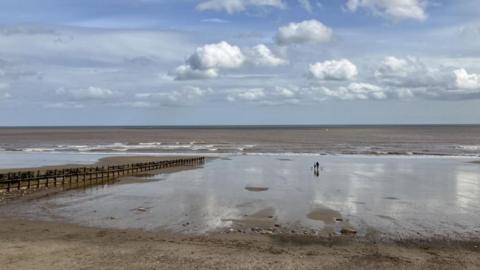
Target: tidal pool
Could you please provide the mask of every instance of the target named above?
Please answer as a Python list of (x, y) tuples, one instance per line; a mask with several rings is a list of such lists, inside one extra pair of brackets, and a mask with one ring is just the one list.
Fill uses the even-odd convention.
[[(231, 229), (248, 230), (266, 227), (298, 232), (338, 234), (346, 228), (357, 231), (358, 236), (373, 235), (390, 238), (479, 238), (480, 232), (480, 164), (470, 163), (471, 159), (451, 157), (365, 156), (294, 156), (277, 155), (253, 156), (231, 156), (210, 161), (200, 168), (149, 177), (147, 181), (99, 186), (83, 190), (68, 191), (57, 195), (21, 204), (10, 204), (0, 208), (0, 214), (45, 220), (59, 220), (93, 226), (123, 228), (137, 228), (149, 230), (163, 230), (186, 233), (207, 233)], [(320, 171), (316, 175), (312, 166), (317, 160), (320, 164)]]

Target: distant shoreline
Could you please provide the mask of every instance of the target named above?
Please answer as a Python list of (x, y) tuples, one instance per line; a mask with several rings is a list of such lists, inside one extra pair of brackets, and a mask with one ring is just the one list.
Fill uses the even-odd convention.
[(436, 127), (480, 127), (480, 123), (474, 124), (434, 124), (427, 123), (423, 124), (324, 124), (326, 125), (318, 124), (301, 124), (283, 125), (279, 124), (255, 125), (79, 125), (71, 126), (67, 125), (43, 126), (0, 126), (0, 129), (307, 129), (330, 128), (401, 128)]

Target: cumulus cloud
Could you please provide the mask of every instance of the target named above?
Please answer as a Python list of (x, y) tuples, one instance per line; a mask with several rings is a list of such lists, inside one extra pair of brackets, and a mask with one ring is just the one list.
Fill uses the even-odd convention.
[(185, 65), (178, 67), (176, 71), (176, 80), (197, 79), (201, 79), (214, 78), (218, 76), (218, 70), (223, 68), (228, 69), (237, 68), (243, 65), (245, 61), (245, 57), (239, 47), (231, 45), (223, 40), (222, 42), (214, 44), (208, 44), (198, 48), (196, 50), (187, 60)]
[(469, 74), (466, 70), (462, 68), (463, 69), (458, 69), (453, 71), (455, 76), (455, 85), (460, 89), (465, 89), (469, 90), (476, 89), (480, 90), (480, 74), (475, 74), (473, 73)]
[(81, 89), (67, 89), (61, 88), (56, 90), (56, 94), (60, 96), (64, 96), (70, 99), (75, 100), (100, 100), (109, 99), (115, 96), (115, 92), (109, 89), (101, 88), (92, 86), (87, 88)]
[(189, 56), (185, 64), (178, 67), (175, 71), (175, 76), (176, 80), (213, 79), (218, 77), (221, 69), (237, 69), (248, 63), (259, 66), (269, 66), (273, 67), (282, 65), (289, 62), (277, 56), (264, 44), (260, 44), (252, 48), (246, 48), (245, 53), (238, 47), (230, 44), (224, 41), (213, 44), (208, 44), (198, 48), (196, 50), (191, 56)]
[(438, 87), (447, 87), (450, 80), (451, 76), (447, 70), (441, 70), (440, 68), (430, 67), (417, 58), (410, 57), (402, 58), (398, 58), (393, 56), (389, 56), (384, 59), (382, 63), (375, 73), (375, 77), (380, 81), (385, 84), (392, 86), (413, 88), (426, 87), (426, 86), (431, 87), (435, 86)]
[(180, 80), (185, 80), (204, 79), (210, 79), (218, 77), (218, 70), (216, 69), (204, 69), (206, 70), (198, 69), (194, 69), (189, 65), (182, 65), (178, 67), (177, 67), (175, 71), (175, 75), (176, 75), (175, 79)]
[(278, 66), (283, 65), (288, 63), (288, 61), (281, 58), (273, 54), (273, 53), (267, 46), (263, 44), (259, 44), (251, 49), (247, 50), (248, 58), (249, 58), (249, 62), (251, 62), (255, 65), (262, 66)]
[(245, 61), (245, 57), (239, 47), (231, 45), (223, 40), (222, 42), (214, 44), (208, 44), (202, 47), (196, 49), (195, 53), (190, 56), (187, 62), (192, 68), (197, 69), (206, 70), (204, 69), (229, 68), (236, 68), (242, 65)]
[(342, 59), (340, 60), (334, 60), (316, 63), (309, 66), (309, 76), (316, 79), (325, 80), (351, 80), (355, 78), (358, 74), (357, 67), (353, 63), (346, 59)]
[(426, 9), (428, 2), (427, 0), (348, 0), (346, 5), (348, 10), (354, 12), (361, 8), (369, 11), (375, 15), (384, 17), (394, 21), (410, 20), (423, 21), (427, 19)]
[(316, 20), (307, 20), (302, 22), (296, 23), (291, 23), (285, 26), (280, 27), (275, 37), (277, 44), (282, 45), (300, 44), (311, 43), (324, 43), (330, 41), (332, 37), (333, 31), (322, 23)]
[(286, 8), (286, 4), (281, 0), (209, 0), (201, 3), (196, 6), (197, 10), (204, 11), (206, 10), (225, 11), (230, 14), (244, 11), (251, 7), (264, 7), (277, 8), (281, 9)]
[(449, 67), (428, 65), (419, 59), (411, 57), (401, 58), (390, 56), (385, 58), (380, 66), (375, 73), (375, 80), (384, 86), (390, 88), (389, 95), (400, 98), (409, 97), (416, 97), (430, 99), (446, 99), (453, 100), (480, 98), (480, 74), (470, 73), (464, 68), (456, 68)]

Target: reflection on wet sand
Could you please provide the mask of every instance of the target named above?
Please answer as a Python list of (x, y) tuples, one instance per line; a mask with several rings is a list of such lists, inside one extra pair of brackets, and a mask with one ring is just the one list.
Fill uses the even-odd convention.
[(459, 238), (480, 236), (480, 217), (472, 214), (480, 211), (480, 166), (458, 158), (431, 158), (344, 156), (327, 156), (317, 157), (324, 168), (319, 179), (312, 174), (313, 157), (289, 156), (290, 161), (286, 162), (275, 156), (233, 156), (228, 159), (217, 159), (206, 164), (204, 168), (151, 177), (145, 182), (134, 181), (126, 184), (92, 188), (82, 191), (72, 191), (20, 205), (0, 208), (0, 214), (24, 216), (35, 219), (63, 219), (70, 222), (105, 227), (128, 228), (140, 228), (150, 230), (167, 230), (189, 233), (202, 233), (216, 231), (258, 232), (267, 234), (284, 233), (323, 235), (340, 234), (364, 236), (375, 230), (381, 238), (409, 238), (445, 236)]

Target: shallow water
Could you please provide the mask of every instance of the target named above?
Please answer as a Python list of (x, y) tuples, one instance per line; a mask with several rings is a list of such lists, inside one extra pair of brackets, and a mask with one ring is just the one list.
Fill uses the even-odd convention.
[(66, 164), (90, 164), (95, 163), (99, 159), (104, 157), (111, 156), (111, 154), (91, 154), (69, 153), (39, 153), (17, 152), (4, 152), (0, 154), (0, 169), (28, 168), (59, 165)]
[[(362, 236), (373, 234), (379, 237), (396, 238), (420, 238), (443, 237), (459, 239), (480, 236), (480, 185), (480, 165), (469, 163), (470, 159), (458, 158), (343, 156), (331, 156), (311, 157), (310, 156), (233, 156), (208, 162), (203, 168), (156, 176), (143, 183), (117, 184), (78, 191), (72, 191), (19, 206), (8, 206), (0, 210), (4, 214), (13, 214), (36, 219), (60, 220), (89, 225), (122, 228), (139, 228), (151, 230), (171, 230), (176, 232), (199, 233), (223, 230), (232, 227), (279, 226), (290, 229), (337, 233), (346, 226), (352, 227)], [(314, 174), (312, 166), (318, 159), (321, 167), (318, 177)]]

